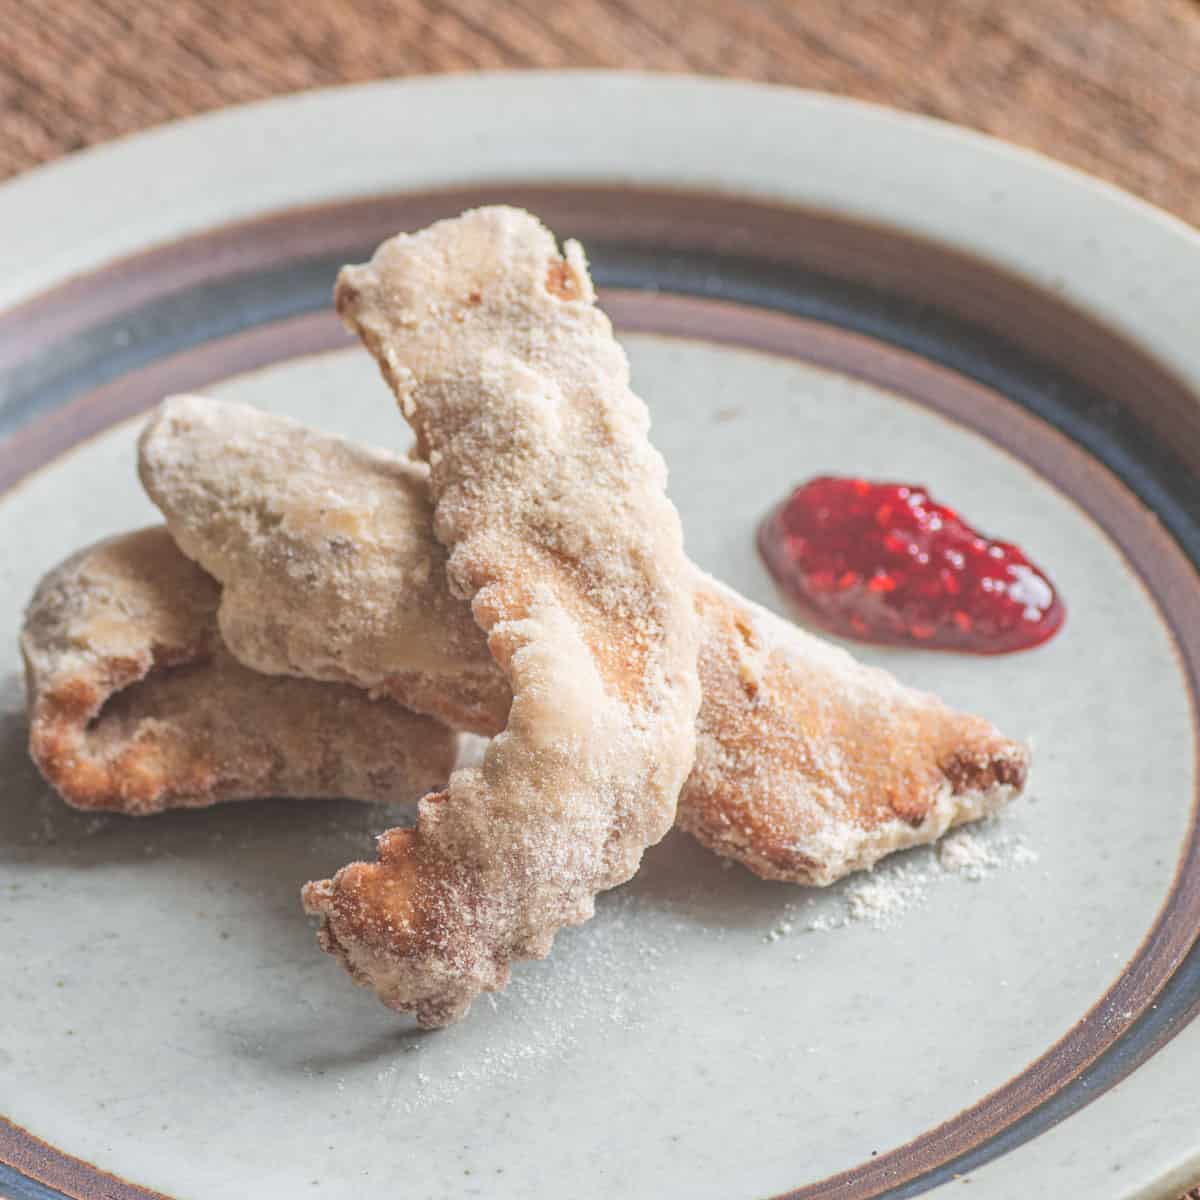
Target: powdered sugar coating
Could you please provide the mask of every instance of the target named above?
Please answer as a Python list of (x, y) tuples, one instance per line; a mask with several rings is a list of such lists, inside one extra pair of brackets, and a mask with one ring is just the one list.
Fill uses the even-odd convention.
[[(191, 398), (169, 401), (142, 439), (142, 474), (169, 521), (217, 572), (243, 571), (255, 585), (241, 587), (234, 653), (256, 667), (322, 676), (321, 647), (336, 646), (366, 687), (386, 677), (390, 694), (461, 729), (492, 735), (503, 728), (510, 699), (507, 680), (492, 660), (464, 602), (449, 597), (444, 551), (432, 534), (427, 476), (418, 468), (375, 452), (368, 457), (342, 441), (240, 405)], [(770, 878), (825, 885), (893, 851), (936, 839), (951, 826), (993, 812), (1021, 790), (1028, 754), (980, 718), (960, 714), (745, 599), (692, 567), (694, 600), (701, 618), (700, 674), (703, 693), (695, 765), (680, 797), (677, 822), (711, 848)], [(368, 467), (392, 476), (408, 493), (405, 502), (358, 507), (352, 543), (367, 547), (350, 556), (379, 591), (409, 586), (414, 598), (389, 601), (401, 623), (420, 605), (417, 627), (427, 642), (475, 648), (478, 659), (458, 676), (413, 654), (421, 639), (396, 634), (385, 641), (373, 635), (372, 614), (355, 606), (358, 583), (334, 591), (323, 575), (344, 570), (327, 545), (346, 524), (311, 505), (303, 522), (291, 518), (296, 476), (339, 497), (355, 494), (353, 474)], [(284, 566), (300, 562), (311, 585), (290, 589)], [(277, 466), (250, 489), (244, 481), (258, 460)], [(279, 480), (287, 462), (321, 464)], [(390, 558), (373, 558), (371, 545), (387, 546)], [(290, 514), (268, 525), (257, 513)], [(291, 656), (262, 652), (282, 642)]]
[(465, 605), (448, 594), (444, 550), (432, 536), (427, 467), (314, 431), (286, 418), (189, 395), (164, 400), (139, 438), (138, 472), (149, 495), (162, 511), (179, 548), (223, 584), (218, 617), (223, 641), (241, 662), (256, 671), (355, 684), (454, 724), (502, 728), (510, 699), (507, 681), (489, 657), (485, 639)]
[(322, 942), (390, 1006), (415, 1012), (424, 1026), (461, 1019), (476, 994), (504, 986), (512, 959), (545, 956), (558, 929), (590, 918), (596, 893), (631, 877), (645, 849), (670, 829), (679, 791), (692, 764), (699, 693), (696, 665), (698, 634), (678, 516), (665, 495), (665, 465), (649, 444), (646, 408), (628, 388), (628, 363), (598, 308), (580, 249), (570, 244), (561, 258), (548, 231), (525, 212), (494, 207), (385, 242), (369, 265), (342, 270), (335, 293), (339, 310), (376, 356), (417, 436), (417, 454), (429, 464), (435, 533), (448, 550), (450, 591), (466, 600), (514, 694), (507, 727), (488, 747), (481, 768), (455, 771), (445, 792), (422, 800), (416, 830), (394, 830), (380, 838), (378, 862), (355, 864), (305, 890), (306, 907), (322, 918)]
[(935, 697), (904, 686), (887, 672), (858, 663), (853, 657), (706, 578), (696, 587), (704, 628), (701, 675), (704, 697), (696, 761), (678, 823), (711, 849), (734, 856), (762, 876), (824, 886), (897, 850), (933, 841), (951, 827), (993, 813), (1021, 792), (1028, 772), (1029, 751), (999, 734), (987, 720), (953, 711)]
[(444, 779), (455, 758), (455, 736), (436, 722), (390, 703), (376, 703), (358, 688), (261, 675), (238, 663), (223, 645), (216, 627), (217, 584), (179, 552), (164, 528), (158, 527), (116, 537), (78, 552), (43, 578), (30, 603), (21, 639), (28, 679), (31, 755), (48, 781), (74, 806), (145, 815), (169, 809), (266, 796), (326, 796), (406, 803)]

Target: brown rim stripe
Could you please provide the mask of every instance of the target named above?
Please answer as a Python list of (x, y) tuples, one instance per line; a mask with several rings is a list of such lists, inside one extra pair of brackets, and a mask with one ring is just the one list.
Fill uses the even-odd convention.
[(1189, 461), (1200, 462), (1200, 408), (1194, 392), (1128, 339), (1022, 279), (973, 256), (881, 226), (835, 214), (729, 195), (599, 184), (481, 184), (476, 186), (357, 198), (275, 212), (199, 234), (118, 260), (0, 314), (0, 372), (103, 320), (189, 286), (323, 255), (365, 250), (399, 229), (412, 229), (468, 207), (500, 201), (529, 208), (562, 234), (668, 252), (695, 248), (820, 272), (835, 278), (872, 285), (955, 314), (1068, 371), (1101, 394), (1119, 397)]
[(0, 495), (68, 450), (115, 424), (149, 410), (167, 395), (199, 389), (224, 378), (303, 354), (332, 350), (352, 344), (333, 312), (322, 312), (248, 330), (159, 360), (57, 408), (0, 442)]
[(101, 1172), (86, 1161), (67, 1155), (0, 1117), (0, 1153), (3, 1161), (31, 1179), (58, 1190), (73, 1200), (172, 1200), (166, 1196), (129, 1183), (117, 1176)]
[[(1067, 438), (995, 392), (917, 356), (858, 335), (804, 319), (720, 301), (610, 290), (602, 301), (620, 329), (704, 339), (797, 358), (887, 387), (984, 435), (1037, 470), (1083, 507), (1113, 538), (1169, 618), (1194, 686), (1200, 671), (1200, 596), (1191, 566), (1152, 514), (1108, 471)], [(1159, 919), (1113, 986), (1065, 1036), (1024, 1071), (973, 1106), (911, 1142), (838, 1175), (788, 1194), (798, 1200), (860, 1200), (914, 1178), (985, 1142), (1050, 1097), (1104, 1052), (1147, 1009), (1191, 946), (1200, 921), (1200, 863), (1190, 861), (1179, 872)], [(323, 312), (253, 329), (156, 363), (87, 395), (29, 427), (0, 450), (0, 489), (98, 431), (154, 406), (167, 389), (200, 388), (236, 373), (348, 344), (334, 316)], [(57, 1152), (12, 1125), (0, 1126), (0, 1160), (16, 1165), (24, 1143), (25, 1172), (39, 1178)], [(125, 1184), (122, 1199), (152, 1195)], [(64, 1155), (73, 1172), (98, 1171)], [(36, 1160), (30, 1162), (29, 1140), (40, 1148)]]

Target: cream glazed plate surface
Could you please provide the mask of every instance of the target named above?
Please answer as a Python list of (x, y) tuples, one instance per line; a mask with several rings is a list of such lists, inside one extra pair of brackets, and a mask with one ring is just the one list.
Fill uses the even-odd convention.
[[(1172, 1198), (1200, 1177), (1200, 982), (1195, 680), (1200, 654), (1200, 339), (1200, 238), (1166, 216), (1047, 161), (939, 124), (817, 95), (739, 85), (601, 74), (476, 77), (347, 88), (221, 113), (75, 157), (0, 187), (0, 645), (0, 1195), (33, 1198), (448, 1197), (906, 1197), (970, 1187), (975, 1200), (1026, 1194)], [(411, 814), (349, 803), (268, 801), (138, 820), (69, 811), (29, 763), (17, 630), (39, 576), (81, 544), (157, 520), (134, 475), (134, 444), (145, 412), (171, 391), (201, 390), (400, 451), (409, 437), (371, 360), (342, 333), (328, 299), (334, 272), (388, 235), (493, 200), (523, 205), (586, 247), (669, 467), (691, 559), (751, 598), (791, 616), (753, 549), (755, 523), (794, 483), (820, 472), (915, 480), (1048, 568), (1069, 605), (1064, 632), (1039, 650), (995, 659), (856, 646), (855, 652), (1034, 745), (1029, 792), (993, 823), (822, 891), (761, 881), (674, 833), (543, 962), (518, 965), (512, 985), (448, 1031), (424, 1035), (351, 984), (315, 943), (298, 888), (371, 851), (371, 836)]]

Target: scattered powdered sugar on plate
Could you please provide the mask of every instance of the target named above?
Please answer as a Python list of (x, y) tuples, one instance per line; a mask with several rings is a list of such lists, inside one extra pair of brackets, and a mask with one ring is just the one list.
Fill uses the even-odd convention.
[[(397, 1058), (374, 1078), (385, 1102), (408, 1114), (451, 1103), (467, 1092), (483, 1088), (512, 1087), (539, 1071), (567, 1063), (580, 1046), (580, 1034), (587, 1031), (589, 1045), (597, 1026), (627, 1032), (647, 1020), (647, 997), (673, 988), (659, 970), (663, 946), (636, 910), (640, 905), (636, 896), (610, 893), (601, 902), (596, 919), (556, 944), (553, 964), (525, 963), (514, 974), (501, 1004), (493, 994), (483, 994), (474, 1004), (497, 1013), (498, 1023), (483, 1031), (468, 1024), (432, 1036), (416, 1034)], [(457, 1049), (450, 1043), (460, 1040), (465, 1044)]]
[[(597, 1028), (621, 1036), (654, 1020), (668, 994), (682, 987), (669, 965), (672, 960), (670, 929), (660, 921), (647, 921), (647, 899), (619, 890), (601, 898), (595, 920), (557, 940), (552, 963), (522, 963), (501, 1001), (485, 993), (475, 1003), (488, 1014), (488, 1021), (468, 1022), (433, 1036), (414, 1034), (388, 1064), (372, 1073), (381, 1103), (401, 1118), (415, 1118), (435, 1108), (452, 1108), (455, 1102), (475, 1092), (533, 1086), (549, 1072), (569, 1071), (577, 1057), (594, 1052)], [(798, 898), (790, 903), (763, 939), (771, 943), (799, 932), (824, 932), (863, 922), (878, 930), (890, 928), (954, 878), (971, 883), (1003, 868), (1021, 866), (1038, 858), (1019, 836), (990, 821), (951, 833), (938, 844), (891, 857), (872, 871), (858, 874), (822, 894), (821, 911), (813, 912), (814, 889), (792, 889)]]
[(839, 908), (823, 911), (808, 920), (801, 919), (795, 906), (790, 906), (764, 939), (771, 943), (798, 930), (805, 932), (827, 932), (852, 923), (866, 923), (879, 930), (893, 927), (904, 914), (926, 902), (931, 888), (950, 874), (974, 883), (1001, 869), (1027, 866), (1039, 858), (1018, 833), (994, 833), (995, 821), (986, 821), (974, 826), (960, 828), (946, 835), (933, 848), (925, 847), (888, 860), (871, 871), (859, 873), (845, 882), (838, 893)]
[(977, 881), (999, 868), (1010, 866), (1023, 866), (1037, 861), (1038, 855), (1018, 837), (1008, 834), (988, 839), (969, 826), (946, 835), (937, 846), (937, 861), (943, 870), (964, 875), (968, 880)]
[(867, 873), (849, 882), (844, 894), (847, 922), (867, 922), (877, 928), (889, 928), (906, 911), (923, 903), (935, 875), (935, 869), (904, 863), (879, 871)]

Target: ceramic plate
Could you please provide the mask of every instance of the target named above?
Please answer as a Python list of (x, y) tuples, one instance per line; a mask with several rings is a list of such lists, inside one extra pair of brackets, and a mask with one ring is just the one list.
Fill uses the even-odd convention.
[[(1195, 690), (1200, 650), (1200, 238), (1168, 217), (1045, 160), (936, 123), (823, 96), (715, 82), (587, 74), (417, 81), (314, 94), (200, 119), (70, 159), (0, 188), (0, 629), (0, 963), (0, 1193), (19, 1198), (529, 1197), (908, 1197), (970, 1185), (975, 1200), (1023, 1195), (1170, 1196), (1200, 1177), (1200, 973)], [(916, 480), (1048, 566), (1070, 605), (1065, 632), (1036, 652), (991, 659), (896, 650), (860, 652), (1035, 745), (1031, 793), (976, 836), (971, 868), (923, 849), (825, 892), (762, 882), (673, 835), (578, 929), (455, 1028), (423, 1036), (351, 984), (316, 944), (298, 905), (298, 886), (370, 851), (370, 837), (406, 814), (348, 804), (263, 802), (136, 821), (67, 811), (29, 765), (16, 634), (24, 602), (41, 573), (82, 543), (155, 520), (132, 469), (140, 416), (169, 391), (204, 390), (397, 448), (405, 431), (373, 366), (341, 331), (328, 303), (333, 272), (390, 233), (496, 199), (526, 206), (584, 243), (650, 409), (694, 560), (759, 601), (783, 610), (751, 544), (756, 520), (796, 481), (823, 470)]]

